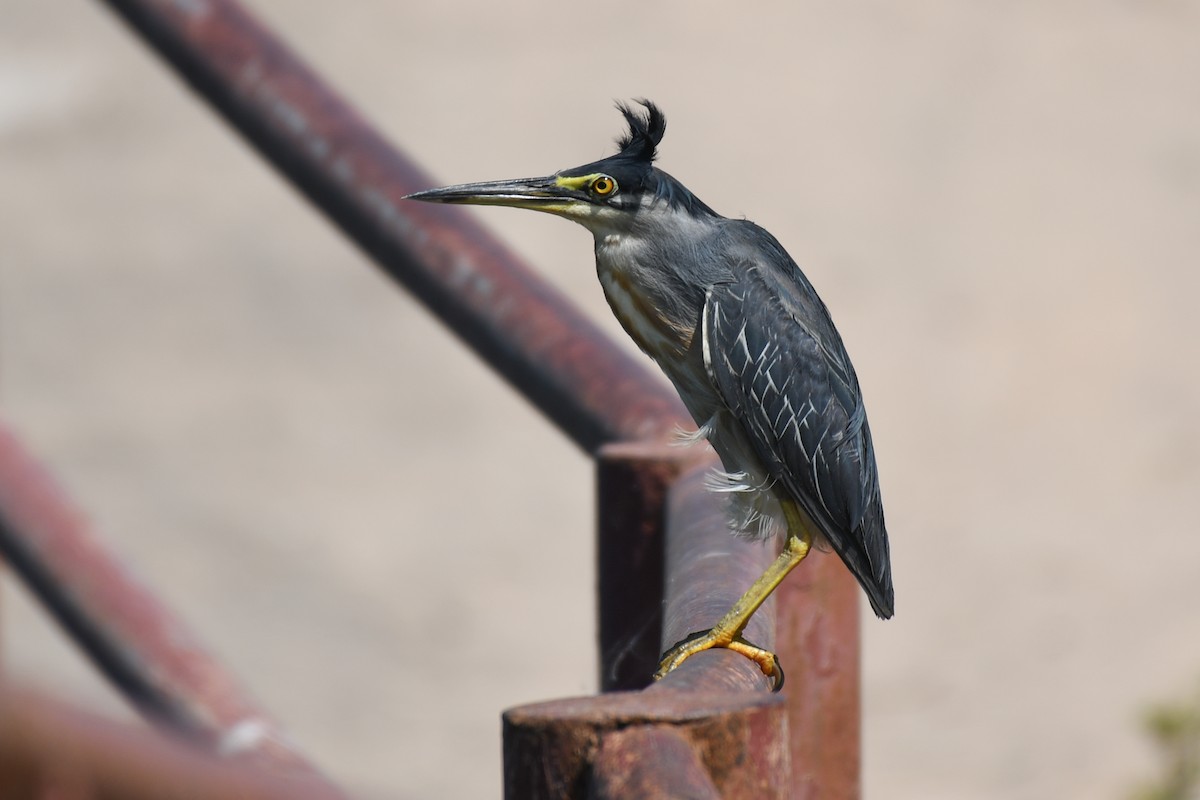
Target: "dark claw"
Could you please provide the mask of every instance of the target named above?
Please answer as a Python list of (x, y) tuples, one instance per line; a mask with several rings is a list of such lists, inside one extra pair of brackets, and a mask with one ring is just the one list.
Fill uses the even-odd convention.
[(773, 651), (769, 651), (739, 636), (738, 639), (742, 642), (754, 648), (768, 652), (772, 655), (773, 669), (770, 677), (772, 681), (772, 692), (777, 693), (782, 690), (785, 680), (785, 675), (778, 657)]
[(773, 683), (772, 690), (775, 693), (780, 692), (784, 686), (785, 678), (785, 673), (777, 656), (773, 657), (773, 672), (772, 679)]

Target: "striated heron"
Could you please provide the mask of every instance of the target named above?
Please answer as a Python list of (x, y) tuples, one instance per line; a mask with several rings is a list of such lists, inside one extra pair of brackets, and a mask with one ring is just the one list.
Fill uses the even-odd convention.
[(723, 463), (710, 488), (730, 494), (730, 525), (737, 535), (757, 541), (783, 535), (782, 553), (712, 629), (691, 635), (665, 654), (655, 677), (660, 678), (695, 653), (714, 647), (730, 648), (756, 661), (779, 688), (783, 674), (775, 654), (747, 642), (741, 634), (751, 616), (812, 547), (828, 543), (855, 576), (879, 618), (892, 617), (894, 600), (889, 551), (872, 442), (858, 379), (827, 309), (800, 268), (771, 234), (749, 221), (723, 218), (653, 162), (665, 129), (665, 117), (655, 104), (642, 100), (645, 113), (619, 104), (629, 128), (611, 157), (540, 178), (466, 184), (416, 193), (409, 197), (423, 201), (517, 207), (552, 213), (580, 223), (594, 234), (597, 271), (608, 302), (624, 329), (669, 377), (698, 426), (695, 439), (707, 438)]

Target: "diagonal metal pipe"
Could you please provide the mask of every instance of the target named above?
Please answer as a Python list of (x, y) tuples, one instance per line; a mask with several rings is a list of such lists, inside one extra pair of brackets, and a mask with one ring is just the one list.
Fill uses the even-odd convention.
[(346, 796), (311, 776), (290, 774), (212, 757), (138, 727), (115, 724), (40, 696), (0, 686), (0, 782), (5, 800), (48, 800), (52, 798), (119, 798), (129, 800), (344, 800)]
[(249, 696), (224, 667), (209, 655), (185, 626), (118, 562), (96, 537), (83, 514), (73, 506), (42, 466), (24, 449), (12, 431), (0, 421), (0, 554), (111, 682), (150, 720), (209, 749), (292, 772), (316, 775), (316, 771), (278, 729), (276, 723)]
[(418, 166), (382, 138), (367, 122), (240, 6), (232, 1), (104, 0), (279, 171), (392, 277), (407, 287), (469, 345), (581, 447), (592, 453), (605, 442), (661, 437), (679, 424), (690, 424), (678, 398), (660, 379), (624, 352), (558, 292), (527, 267), (461, 209), (400, 201), (405, 195), (436, 184)]

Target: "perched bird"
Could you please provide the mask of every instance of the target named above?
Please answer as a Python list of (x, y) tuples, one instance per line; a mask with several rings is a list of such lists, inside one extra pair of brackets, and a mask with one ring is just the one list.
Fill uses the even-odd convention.
[(607, 300), (624, 329), (670, 379), (697, 424), (696, 438), (707, 438), (724, 464), (710, 488), (731, 494), (731, 528), (749, 540), (783, 535), (782, 554), (711, 630), (693, 634), (664, 655), (656, 677), (661, 677), (693, 654), (712, 647), (727, 647), (754, 659), (779, 688), (783, 674), (775, 655), (744, 640), (741, 634), (751, 615), (814, 545), (829, 544), (859, 581), (878, 617), (892, 617), (894, 597), (889, 551), (873, 447), (858, 379), (828, 311), (799, 267), (771, 234), (749, 221), (722, 217), (654, 163), (665, 128), (665, 116), (655, 104), (641, 100), (644, 111), (619, 103), (629, 128), (613, 156), (541, 178), (474, 183), (415, 193), (410, 198), (431, 202), (510, 206), (552, 213), (580, 223), (594, 234), (597, 271)]

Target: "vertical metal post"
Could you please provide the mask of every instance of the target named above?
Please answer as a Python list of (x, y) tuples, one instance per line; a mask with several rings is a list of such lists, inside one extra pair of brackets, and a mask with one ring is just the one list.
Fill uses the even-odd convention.
[(815, 552), (787, 577), (776, 592), (776, 650), (788, 673), (784, 691), (791, 731), (792, 798), (818, 797), (833, 800), (857, 800), (861, 794), (861, 750), (860, 642), (859, 587), (835, 553)]
[(601, 769), (628, 768), (624, 758), (603, 758), (607, 738), (617, 731), (650, 730), (649, 736), (659, 740), (658, 728), (674, 731), (688, 742), (692, 752), (674, 746), (659, 751), (666, 761), (653, 761), (654, 752), (644, 753), (646, 770), (656, 771), (655, 784), (677, 790), (671, 797), (686, 797), (677, 791), (698, 782), (697, 766), (702, 764), (718, 796), (730, 800), (783, 800), (789, 796), (787, 726), (782, 698), (768, 693), (682, 691), (678, 692), (625, 692), (529, 705), (506, 712), (503, 719), (505, 799), (510, 800), (583, 800), (599, 789), (619, 782), (620, 774), (595, 775), (598, 757)]
[(664, 567), (665, 507), (670, 482), (678, 475), (686, 453), (680, 448), (645, 442), (606, 444), (597, 454), (597, 541), (598, 629), (601, 691), (640, 689), (647, 684), (660, 656)]

